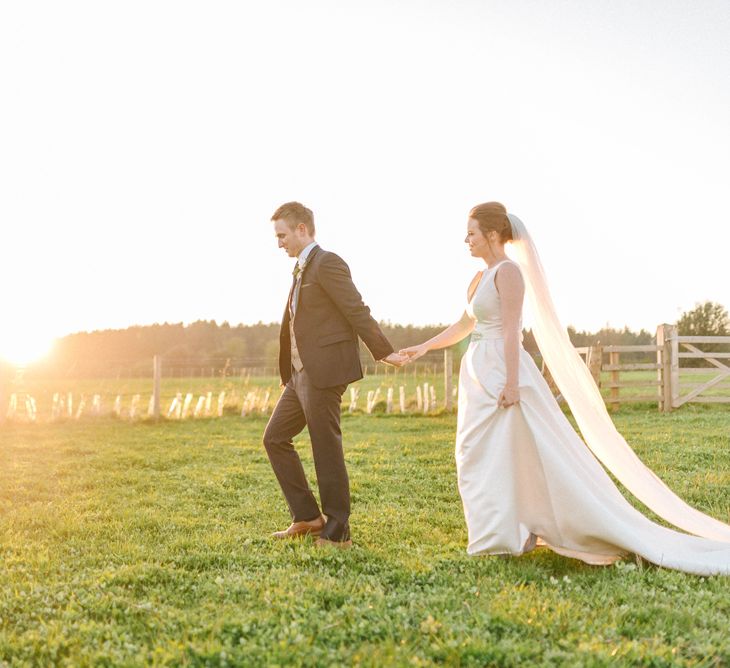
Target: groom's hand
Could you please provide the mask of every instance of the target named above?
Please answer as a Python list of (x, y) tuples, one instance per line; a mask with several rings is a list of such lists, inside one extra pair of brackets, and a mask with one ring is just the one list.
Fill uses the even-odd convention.
[(408, 357), (406, 355), (402, 355), (398, 353), (393, 352), (386, 357), (381, 360), (384, 363), (397, 367), (401, 367), (408, 361)]
[(424, 345), (418, 345), (405, 348), (400, 350), (399, 353), (407, 358), (408, 362), (412, 362), (418, 359), (427, 353), (430, 350)]

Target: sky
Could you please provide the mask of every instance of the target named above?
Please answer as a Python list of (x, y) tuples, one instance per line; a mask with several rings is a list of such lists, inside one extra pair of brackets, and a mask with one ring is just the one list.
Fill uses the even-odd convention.
[(276, 247), (270, 216), (280, 203), (299, 199), (314, 211), (319, 244), (347, 260), (356, 284), (377, 319), (406, 324), (450, 323), (462, 313), (467, 285), (480, 266), (463, 244), (468, 210), (479, 202), (499, 200), (524, 221), (539, 248), (562, 321), (583, 330), (605, 326), (654, 329), (704, 300), (729, 306), (730, 191), (730, 2), (635, 1), (419, 0), (215, 2), (26, 2), (0, 4), (0, 314), (0, 357), (39, 352), (51, 338), (77, 331), (210, 319), (233, 324), (279, 321), (291, 279), (292, 260)]

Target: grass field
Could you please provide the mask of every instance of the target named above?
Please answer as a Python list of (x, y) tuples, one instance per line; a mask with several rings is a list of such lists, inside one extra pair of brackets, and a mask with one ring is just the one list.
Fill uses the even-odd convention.
[[(289, 517), (260, 442), (264, 418), (230, 418), (166, 423), (129, 423), (106, 418), (51, 424), (5, 424), (0, 431), (0, 665), (179, 665), (202, 666), (273, 665), (664, 665), (720, 666), (730, 663), (730, 579), (702, 578), (624, 562), (609, 568), (592, 567), (543, 551), (515, 559), (466, 557), (466, 535), (453, 467), (454, 417), (380, 416), (344, 416), (347, 455), (352, 483), (354, 549), (344, 553), (317, 550), (310, 541), (280, 543), (267, 538), (270, 532), (287, 525)], [(690, 407), (666, 416), (651, 409), (621, 410), (615, 421), (647, 463), (687, 500), (727, 521), (730, 517), (730, 439), (727, 410)], [(298, 439), (307, 470), (313, 471), (306, 437)]]

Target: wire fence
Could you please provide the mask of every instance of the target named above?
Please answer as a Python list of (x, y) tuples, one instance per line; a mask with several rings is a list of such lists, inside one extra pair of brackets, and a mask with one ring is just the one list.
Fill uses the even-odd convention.
[[(207, 417), (269, 415), (281, 391), (277, 361), (267, 358), (206, 357), (202, 358), (166, 356), (148, 360), (123, 363), (118, 360), (86, 359), (73, 361), (65, 375), (40, 366), (0, 368), (0, 421), (50, 421), (106, 416), (130, 419), (156, 418), (181, 419)], [(659, 325), (655, 344), (577, 347), (607, 403), (613, 410), (626, 403), (655, 403), (660, 411), (672, 411), (687, 403), (730, 404), (730, 337), (679, 337), (674, 325)], [(350, 387), (343, 399), (343, 411), (354, 413), (431, 413), (453, 410), (457, 397), (455, 370), (460, 363), (458, 349), (433, 352), (400, 369), (362, 357), (364, 378)], [(560, 394), (544, 364), (543, 373), (559, 399)]]
[[(96, 360), (96, 367), (85, 366), (91, 372), (81, 376), (82, 363), (75, 365), (75, 373), (69, 376), (45, 376), (32, 367), (5, 368), (4, 379), (0, 377), (0, 422), (33, 422), (79, 420), (94, 417), (110, 417), (135, 420), (153, 418), (177, 419), (221, 417), (225, 415), (260, 416), (269, 415), (281, 392), (278, 367), (262, 359), (223, 359), (163, 358), (159, 360), (157, 379), (154, 373), (155, 365), (150, 361), (144, 371), (136, 364), (125, 366), (109, 360)], [(452, 353), (429, 355), (403, 369), (363, 359), (364, 379), (350, 386), (343, 399), (343, 411), (368, 414), (401, 412), (427, 414), (452, 409), (455, 399), (454, 364)], [(97, 372), (105, 364), (116, 371), (112, 374), (102, 375)]]

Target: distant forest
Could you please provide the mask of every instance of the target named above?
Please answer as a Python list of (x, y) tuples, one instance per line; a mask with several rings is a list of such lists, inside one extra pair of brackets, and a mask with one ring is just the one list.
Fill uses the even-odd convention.
[[(58, 340), (53, 351), (43, 362), (35, 364), (29, 372), (38, 377), (105, 377), (146, 375), (151, 373), (151, 358), (157, 354), (163, 356), (163, 365), (166, 369), (187, 368), (196, 375), (195, 369), (207, 369), (207, 373), (224, 374), (229, 370), (244, 368), (267, 368), (273, 371), (277, 363), (279, 343), (279, 323), (230, 326), (226, 321), (218, 325), (215, 321), (197, 321), (186, 325), (180, 323), (130, 327), (125, 329), (75, 333)], [(653, 342), (653, 335), (646, 331), (633, 332), (627, 328), (621, 330), (608, 328), (593, 333), (567, 328), (571, 339), (575, 346), (587, 346), (599, 342), (603, 344), (644, 344)], [(384, 332), (396, 349), (424, 341), (442, 330), (446, 325), (418, 326), (386, 323), (381, 323)], [(538, 352), (531, 330), (524, 331), (524, 347), (536, 356)], [(455, 347), (455, 356), (458, 360), (466, 346), (466, 341)], [(372, 364), (372, 359), (363, 345), (363, 363)], [(440, 360), (440, 351), (435, 351), (425, 358), (432, 357), (433, 362)]]

